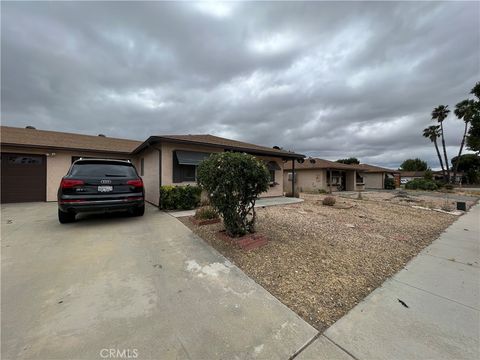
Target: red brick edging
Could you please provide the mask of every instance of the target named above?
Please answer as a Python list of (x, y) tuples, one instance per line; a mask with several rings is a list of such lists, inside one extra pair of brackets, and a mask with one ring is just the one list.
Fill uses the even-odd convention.
[(223, 240), (233, 244), (238, 245), (241, 249), (246, 250), (250, 250), (258, 248), (268, 243), (268, 239), (265, 235), (261, 234), (247, 234), (241, 237), (236, 238), (228, 236), (225, 231), (220, 231), (219, 234), (222, 239)]

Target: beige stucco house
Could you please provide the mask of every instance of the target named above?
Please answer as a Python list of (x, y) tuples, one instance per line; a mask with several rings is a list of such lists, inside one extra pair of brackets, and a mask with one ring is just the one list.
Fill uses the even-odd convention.
[(1, 126), (1, 202), (56, 201), (57, 190), (61, 179), (67, 172), (72, 162), (81, 157), (127, 159), (134, 163), (145, 184), (146, 200), (155, 205), (159, 205), (159, 189), (161, 185), (179, 185), (196, 184), (196, 166), (211, 153), (227, 151), (236, 151), (250, 153), (265, 161), (271, 175), (270, 189), (262, 196), (267, 197), (283, 195), (283, 174), (284, 164), (303, 158), (303, 155), (278, 149), (251, 144), (209, 135), (152, 136), (143, 142), (131, 140), (33, 129)]
[(355, 191), (369, 189), (384, 189), (384, 181), (387, 176), (393, 177), (394, 170), (366, 164), (352, 165), (335, 162), (317, 158), (310, 158), (301, 163), (294, 163), (295, 176), (292, 175), (292, 165), (290, 162), (284, 165), (284, 188), (285, 192), (291, 192), (293, 178), (295, 183), (295, 191), (304, 192), (313, 192), (321, 190), (330, 191)]

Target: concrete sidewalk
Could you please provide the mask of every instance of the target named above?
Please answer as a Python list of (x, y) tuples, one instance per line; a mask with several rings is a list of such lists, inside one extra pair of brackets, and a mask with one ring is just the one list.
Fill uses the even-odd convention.
[(480, 357), (480, 249), (480, 205), (476, 205), (465, 215), (461, 217), (453, 224), (435, 241), (413, 260), (402, 270), (376, 290), (301, 352), (295, 359), (475, 359)]
[[(257, 200), (255, 204), (255, 208), (267, 207), (272, 206), (283, 205), (287, 205), (299, 203), (303, 202), (305, 200), (298, 198), (280, 196), (279, 197), (261, 198)], [(185, 210), (181, 211), (171, 211), (167, 212), (174, 217), (180, 217), (191, 216), (195, 215), (195, 210)]]

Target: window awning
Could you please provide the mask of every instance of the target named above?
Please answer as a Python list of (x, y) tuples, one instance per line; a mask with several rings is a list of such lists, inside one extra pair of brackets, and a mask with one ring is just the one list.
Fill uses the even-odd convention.
[(204, 160), (210, 156), (210, 153), (197, 152), (187, 151), (181, 151), (179, 150), (174, 152), (180, 165), (198, 165)]
[(281, 170), (281, 169), (278, 164), (274, 161), (270, 161), (266, 163), (266, 165), (269, 171), (270, 170)]

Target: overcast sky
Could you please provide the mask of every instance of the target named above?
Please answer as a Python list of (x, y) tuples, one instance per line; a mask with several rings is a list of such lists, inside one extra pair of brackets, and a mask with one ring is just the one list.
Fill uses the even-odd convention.
[[(150, 135), (165, 134), (208, 133), (268, 146), (276, 145), (305, 154), (334, 160), (354, 155), (363, 162), (395, 167), (405, 158), (418, 156), (428, 161), (432, 168), (438, 167), (433, 145), (421, 136), (422, 129), (431, 124), (430, 111), (438, 104), (454, 105), (466, 97), (476, 81), (480, 81), (480, 8), (478, 2), (413, 2), (389, 3), (269, 2), (248, 3), (188, 2), (166, 3), (89, 2), (13, 3), (1, 2), (1, 73), (2, 125), (21, 126), (32, 125), (38, 128), (143, 140)], [(457, 153), (463, 124), (452, 115), (445, 121), (450, 157)]]

